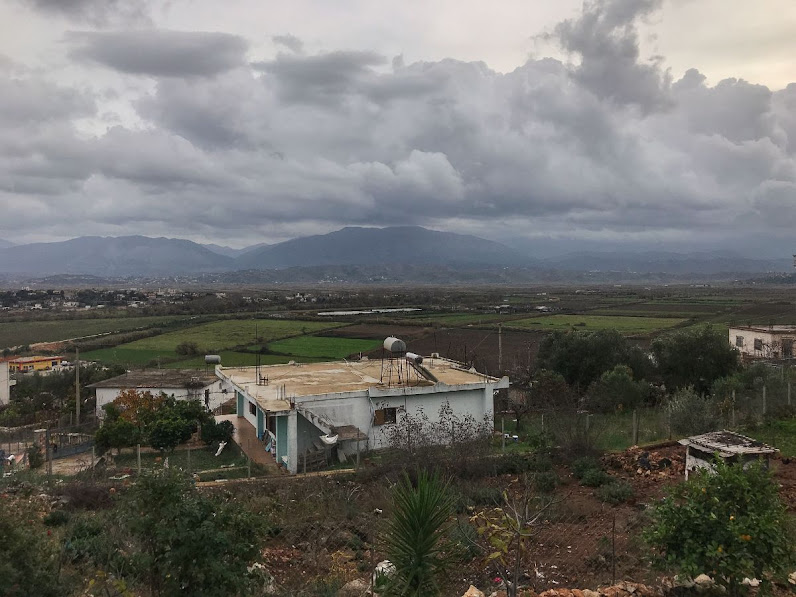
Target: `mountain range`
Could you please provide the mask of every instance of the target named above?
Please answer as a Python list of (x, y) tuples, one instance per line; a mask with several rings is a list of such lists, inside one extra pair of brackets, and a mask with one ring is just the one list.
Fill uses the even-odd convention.
[(0, 239), (0, 249), (8, 248), (14, 246), (15, 246), (15, 244), (10, 242), (3, 239)]
[(216, 245), (202, 245), (188, 240), (137, 236), (113, 237), (82, 237), (60, 242), (17, 245), (0, 241), (0, 274), (19, 276), (86, 275), (110, 278), (182, 275), (309, 268), (314, 272), (322, 272), (324, 267), (359, 266), (375, 272), (379, 266), (388, 267), (393, 273), (409, 267), (474, 270), (521, 268), (525, 271), (599, 272), (632, 274), (640, 273), (726, 275), (791, 271), (791, 259), (752, 259), (726, 252), (680, 253), (652, 252), (582, 252), (536, 260), (523, 251), (478, 237), (431, 230), (419, 227), (366, 228), (348, 227), (328, 234), (297, 238), (275, 244), (259, 244), (239, 249)]

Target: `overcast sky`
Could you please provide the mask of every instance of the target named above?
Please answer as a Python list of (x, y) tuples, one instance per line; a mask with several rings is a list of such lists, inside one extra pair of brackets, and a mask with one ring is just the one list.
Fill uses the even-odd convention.
[(0, 18), (0, 238), (15, 242), (61, 240), (81, 235), (142, 235), (178, 237), (238, 247), (333, 230), (348, 225), (418, 225), (538, 247), (690, 249), (736, 248), (772, 256), (796, 252), (796, 32), (796, 3), (792, 0), (500, 0), (496, 2), (465, 0), (290, 0), (2, 0)]

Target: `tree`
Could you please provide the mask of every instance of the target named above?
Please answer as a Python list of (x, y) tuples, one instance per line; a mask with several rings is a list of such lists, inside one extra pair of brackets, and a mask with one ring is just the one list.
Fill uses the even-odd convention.
[(169, 469), (141, 476), (123, 502), (123, 523), (131, 538), (134, 552), (130, 559), (133, 567), (148, 584), (152, 595), (192, 595), (209, 597), (244, 594), (249, 586), (250, 578), (246, 568), (259, 555), (260, 519), (234, 504), (217, 502), (201, 495), (184, 475)]
[(229, 421), (222, 421), (218, 423), (212, 420), (203, 424), (201, 428), (201, 437), (204, 443), (208, 445), (215, 442), (227, 442), (231, 441), (234, 431), (234, 425)]
[(388, 596), (415, 597), (432, 597), (440, 593), (440, 578), (449, 563), (443, 543), (453, 512), (453, 499), (446, 484), (441, 481), (438, 475), (419, 470), (417, 476), (417, 481), (414, 486), (407, 475), (393, 489), (394, 511), (388, 523), (385, 538), (388, 558), (396, 568), (386, 581), (386, 589), (378, 593)]
[(118, 414), (119, 417), (132, 423), (142, 430), (156, 418), (156, 412), (164, 405), (166, 398), (164, 395), (154, 396), (150, 391), (141, 391), (134, 389), (128, 389), (122, 391), (112, 403), (113, 407)]
[(725, 335), (708, 324), (695, 329), (682, 331), (660, 337), (653, 341), (651, 348), (661, 377), (669, 390), (691, 386), (700, 394), (708, 393), (716, 379), (733, 374), (739, 367), (739, 352), (729, 344)]
[(563, 376), (553, 371), (541, 370), (535, 375), (531, 385), (529, 396), (530, 402), (534, 410), (545, 411), (576, 411), (578, 398)]
[(195, 429), (195, 423), (175, 416), (158, 418), (147, 427), (147, 433), (149, 444), (154, 448), (164, 452), (172, 452), (176, 446), (188, 440)]
[(133, 446), (141, 442), (141, 432), (133, 423), (125, 419), (120, 418), (116, 418), (112, 420), (106, 420), (104, 424), (99, 428), (95, 434), (95, 443), (98, 448), (103, 451), (110, 449), (116, 449), (118, 454), (122, 448)]
[(608, 413), (625, 410), (631, 410), (642, 404), (650, 394), (650, 386), (647, 382), (633, 380), (633, 371), (625, 365), (617, 365), (614, 369), (604, 372), (599, 379), (592, 383), (587, 393), (586, 400), (586, 406), (591, 411), (603, 413)]
[(785, 508), (779, 499), (777, 486), (768, 470), (757, 462), (745, 469), (742, 464), (727, 464), (717, 458), (715, 475), (707, 471), (695, 475), (687, 482), (672, 489), (670, 496), (657, 504), (652, 514), (653, 523), (645, 535), (648, 542), (658, 550), (663, 562), (679, 569), (682, 573), (692, 577), (705, 572), (732, 595), (739, 594), (743, 577), (760, 579), (767, 584), (770, 574), (787, 573), (794, 560), (794, 533)]
[(640, 348), (632, 345), (617, 330), (601, 330), (596, 332), (564, 332), (558, 331), (547, 337), (541, 342), (537, 364), (538, 368), (551, 370), (561, 374), (568, 383), (578, 389), (585, 389), (605, 372), (619, 365), (625, 365), (632, 369), (635, 379), (644, 379), (651, 368), (650, 361)]

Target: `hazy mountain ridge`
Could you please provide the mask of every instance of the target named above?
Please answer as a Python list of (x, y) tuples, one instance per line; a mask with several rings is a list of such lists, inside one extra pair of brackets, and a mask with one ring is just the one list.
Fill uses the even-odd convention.
[(15, 246), (15, 243), (2, 239), (0, 239), (0, 249), (9, 248)]
[[(548, 278), (587, 280), (575, 273), (601, 273), (605, 279), (635, 279), (641, 273), (654, 280), (656, 273), (669, 280), (673, 275), (692, 280), (700, 275), (727, 279), (752, 274), (791, 272), (791, 259), (752, 259), (724, 251), (691, 253), (614, 251), (610, 252), (582, 251), (561, 256), (537, 259), (502, 244), (473, 236), (436, 231), (418, 227), (367, 228), (349, 227), (328, 234), (297, 238), (273, 245), (261, 244), (239, 249), (214, 245), (201, 245), (188, 240), (137, 236), (115, 237), (82, 237), (57, 243), (37, 243), (0, 248), (0, 274), (35, 277), (59, 275), (98, 276), (104, 278), (175, 276), (226, 274), (228, 280), (255, 278), (262, 280), (324, 280), (331, 276), (342, 281), (350, 271), (351, 278), (359, 282), (378, 279), (382, 270), (386, 279), (395, 282), (418, 280), (422, 269), (422, 279), (437, 278), (441, 284), (473, 281), (478, 275), (495, 281), (505, 279), (497, 270), (523, 270), (522, 280), (533, 278), (527, 272), (536, 272)], [(268, 275), (254, 275), (253, 271), (269, 271)], [(293, 272), (281, 274), (272, 273), (289, 269)]]

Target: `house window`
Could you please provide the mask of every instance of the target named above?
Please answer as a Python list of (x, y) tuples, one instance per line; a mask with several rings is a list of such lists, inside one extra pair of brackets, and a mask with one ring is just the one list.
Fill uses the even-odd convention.
[(758, 351), (762, 351), (763, 349), (763, 343), (762, 339), (756, 338), (754, 340), (754, 350)]
[(743, 347), (744, 345), (744, 337), (742, 336), (736, 336), (736, 340), (735, 345), (738, 347)]
[(397, 408), (385, 408), (381, 409), (376, 409), (374, 416), (374, 425), (392, 424), (396, 423), (397, 417)]
[(253, 403), (249, 402), (249, 411), (251, 415), (256, 415), (256, 405)]
[(782, 354), (783, 358), (793, 358), (794, 354), (794, 339), (782, 339)]

